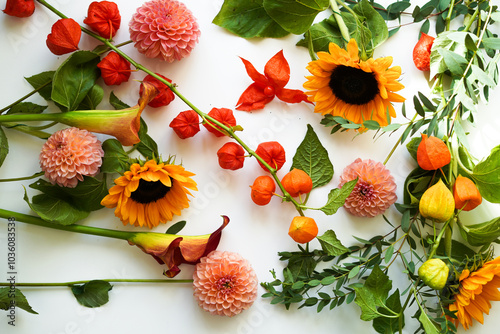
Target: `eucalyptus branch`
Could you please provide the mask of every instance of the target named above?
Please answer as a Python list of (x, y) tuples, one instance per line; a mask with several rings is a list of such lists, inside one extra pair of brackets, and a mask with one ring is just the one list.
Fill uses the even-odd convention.
[(44, 175), (44, 172), (38, 172), (30, 176), (14, 178), (0, 179), (0, 182), (6, 182), (21, 181), (33, 179)]
[(39, 87), (33, 90), (29, 93), (12, 103), (5, 107), (1, 109), (0, 110), (0, 114), (8, 110), (15, 105), (21, 102), (38, 92), (45, 87), (49, 85), (52, 81), (48, 81)]

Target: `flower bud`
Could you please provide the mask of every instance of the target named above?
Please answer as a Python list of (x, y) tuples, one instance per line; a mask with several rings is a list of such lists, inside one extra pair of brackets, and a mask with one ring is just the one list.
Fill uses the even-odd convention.
[[(153, 84), (158, 91), (158, 93), (148, 104), (148, 106), (155, 108), (166, 106), (174, 100), (175, 96), (174, 94), (167, 85), (149, 74), (144, 78), (143, 82), (147, 82)], [(170, 83), (173, 81), (158, 73), (154, 73)], [(142, 95), (143, 90), (143, 86), (141, 83), (139, 94)]]
[(413, 50), (413, 60), (415, 65), (419, 70), (424, 71), (430, 71), (430, 59), (431, 49), (435, 38), (426, 34), (422, 32), (419, 40), (415, 46)]
[(97, 67), (100, 69), (101, 75), (106, 85), (119, 85), (123, 82), (127, 82), (129, 80), (131, 73), (130, 67), (130, 63), (116, 52), (112, 51), (97, 64)]
[(98, 2), (94, 1), (90, 5), (88, 9), (88, 14), (83, 22), (88, 25), (91, 29), (99, 34), (102, 38), (110, 39), (115, 36), (116, 33), (120, 26), (121, 20), (121, 16), (119, 12), (118, 7), (115, 2), (105, 1)]
[(263, 206), (263, 205), (267, 205), (270, 201), (275, 191), (276, 187), (274, 180), (270, 176), (264, 175), (266, 176), (260, 176), (256, 178), (251, 188), (251, 196), (252, 200), (255, 204)]
[(420, 214), (424, 217), (433, 219), (437, 222), (444, 222), (453, 217), (455, 206), (454, 198), (450, 190), (446, 186), (441, 179), (437, 183), (426, 190), (420, 199), (419, 208)]
[(172, 128), (179, 138), (184, 139), (192, 137), (201, 130), (199, 126), (200, 122), (198, 114), (193, 110), (188, 110), (180, 113), (173, 119), (169, 125)]
[[(225, 108), (214, 108), (207, 114), (216, 120), (230, 128), (236, 126), (236, 120), (231, 109)], [(209, 122), (203, 124), (207, 130), (213, 134), (217, 137), (225, 136), (225, 133), (218, 130), (219, 129), (223, 130), (218, 126)]]
[(289, 228), (289, 235), (295, 242), (300, 243), (306, 243), (311, 241), (317, 236), (318, 232), (318, 228), (315, 220), (309, 217), (299, 216), (293, 217), (293, 219)]
[(232, 142), (228, 142), (223, 145), (217, 152), (218, 160), (220, 167), (224, 169), (236, 170), (242, 168), (244, 163), (245, 156), (245, 152), (243, 148), (239, 144)]
[(48, 48), (53, 54), (57, 55), (61, 55), (72, 52), (78, 50), (78, 46), (81, 36), (81, 27), (77, 22), (70, 18), (57, 20), (52, 27), (51, 32), (47, 37), (46, 43)]
[[(286, 161), (286, 156), (285, 151), (281, 144), (275, 141), (266, 142), (259, 144), (255, 152), (261, 158), (272, 168), (279, 170), (283, 165)], [(259, 165), (266, 171), (269, 170), (258, 160)]]
[(421, 134), (422, 138), (417, 150), (417, 160), (418, 164), (422, 169), (427, 170), (435, 170), (440, 168), (450, 163), (451, 159), (451, 154), (446, 144), (442, 140), (438, 138), (433, 136), (429, 137), (425, 134)]
[(3, 11), (4, 13), (8, 15), (22, 18), (23, 17), (27, 17), (31, 16), (34, 12), (35, 8), (34, 0), (7, 0), (6, 7)]
[(418, 271), (419, 276), (425, 284), (431, 288), (436, 290), (440, 290), (444, 288), (446, 284), (448, 277), (449, 273), (449, 269), (447, 265), (440, 259), (434, 258), (428, 260), (422, 264)]
[(296, 197), (302, 194), (307, 194), (312, 190), (313, 186), (312, 179), (307, 173), (302, 170), (294, 168), (294, 169), (285, 175), (281, 181), (282, 184), (285, 189), (292, 197)]
[(459, 175), (456, 179), (453, 189), (453, 193), (455, 202), (455, 209), (461, 209), (464, 211), (470, 211), (480, 205), (482, 201), (482, 197), (478, 189), (472, 180), (468, 178)]

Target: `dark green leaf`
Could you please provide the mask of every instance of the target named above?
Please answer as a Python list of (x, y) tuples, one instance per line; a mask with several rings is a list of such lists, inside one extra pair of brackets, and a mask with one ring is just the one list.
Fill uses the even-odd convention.
[(315, 188), (327, 184), (332, 179), (334, 172), (333, 166), (329, 158), (327, 150), (323, 146), (311, 125), (307, 124), (307, 131), (304, 139), (299, 146), (293, 158), (292, 169), (295, 168), (303, 170), (311, 177), (313, 184), (313, 188)]
[(30, 102), (20, 102), (11, 107), (8, 111), (7, 114), (14, 114), (18, 113), (31, 114), (38, 114), (43, 112), (47, 107)]
[(288, 262), (287, 268), (289, 269), (292, 274), (293, 280), (296, 281), (300, 279), (307, 279), (310, 277), (316, 266), (316, 261), (312, 257), (308, 256), (295, 256), (290, 258)]
[(26, 311), (33, 314), (39, 314), (35, 311), (34, 311), (23, 294), (19, 289), (11, 287), (0, 288), (0, 309), (8, 311), (12, 307), (17, 307)]
[(100, 280), (93, 280), (81, 285), (73, 285), (71, 289), (78, 302), (82, 305), (90, 308), (99, 307), (105, 304), (109, 301), (109, 297), (108, 292), (112, 289), (112, 285), (108, 282)]
[(425, 117), (425, 112), (417, 96), (415, 96), (413, 97), (414, 107), (418, 115), (422, 116), (420, 117)]
[(395, 2), (391, 4), (387, 7), (387, 20), (394, 20), (399, 18), (402, 12), (406, 9), (411, 5), (409, 1), (398, 1), (400, 2)]
[(113, 92), (110, 93), (109, 103), (117, 110), (125, 109), (130, 107), (130, 106), (119, 99)]
[(167, 229), (166, 234), (177, 234), (185, 227), (186, 223), (185, 219), (176, 223)]
[(53, 77), (56, 71), (46, 71), (30, 77), (25, 78), (31, 86), (35, 89), (39, 89), (38, 93), (46, 100), (51, 100), (52, 82)]
[[(323, 250), (330, 256), (339, 256), (346, 253), (350, 250), (344, 246), (338, 239), (334, 231), (332, 230), (328, 230), (321, 236), (317, 237)], [(335, 276), (330, 284), (335, 280)], [(323, 280), (322, 283), (323, 285)]]
[(392, 283), (387, 275), (383, 273), (381, 269), (376, 265), (362, 287), (354, 287), (356, 294), (355, 302), (360, 306), (362, 312), (361, 317), (362, 320), (367, 321), (372, 320), (378, 317), (377, 307), (384, 306), (389, 292), (392, 287)]
[(53, 77), (51, 99), (62, 106), (68, 111), (76, 110), (82, 101), (95, 84), (100, 75), (100, 72), (96, 65), (100, 62), (100, 56), (89, 51), (77, 51), (69, 56), (69, 57), (58, 69)]
[[(467, 246), (460, 242), (456, 240), (452, 240), (452, 255), (446, 254), (447, 250), (444, 242), (441, 242), (436, 252), (437, 256), (444, 256), (452, 258), (457, 261), (461, 262), (462, 261), (466, 261), (472, 258), (476, 255), (476, 252)], [(460, 232), (462, 233), (462, 229)], [(466, 240), (468, 239), (463, 238)]]
[(419, 38), (420, 40), (420, 33), (424, 33), (428, 34), (430, 26), (430, 22), (429, 19), (426, 19), (422, 25), (420, 29)]
[(417, 153), (418, 147), (421, 141), (421, 137), (414, 137), (407, 143), (406, 147), (412, 158), (416, 161), (417, 161)]
[(418, 91), (418, 95), (420, 99), (420, 100), (427, 109), (433, 112), (434, 112), (438, 109), (437, 108), (423, 93), (419, 92)]
[[(373, 320), (373, 327), (378, 333), (385, 334), (389, 334), (398, 333), (400, 330), (400, 328), (404, 328), (405, 323), (404, 320), (404, 315), (402, 312), (400, 315), (401, 319), (398, 317), (394, 318), (381, 316)], [(386, 303), (386, 307), (393, 311), (395, 313), (400, 313), (402, 308), (400, 297), (399, 289), (397, 289), (392, 295), (388, 297)], [(378, 311), (384, 315), (392, 316), (393, 314), (387, 310), (383, 308)]]
[(118, 173), (120, 174), (130, 169), (130, 165), (129, 158), (123, 147), (119, 141), (115, 139), (108, 139), (104, 141), (102, 147), (105, 153), (104, 155), (102, 164), (100, 169), (102, 173)]
[(469, 33), (465, 37), (465, 45), (468, 50), (475, 52), (477, 50), (477, 46), (476, 45), (472, 39)]
[(341, 189), (336, 188), (331, 190), (328, 195), (328, 199), (326, 204), (319, 210), (323, 211), (327, 215), (332, 215), (336, 213), (338, 209), (344, 205), (345, 201), (349, 196), (353, 190), (357, 183), (357, 179), (348, 182), (343, 185)]
[[(340, 46), (344, 46), (344, 42), (340, 31), (336, 21), (333, 15), (328, 18), (318, 23), (313, 24), (310, 28), (309, 32), (313, 46), (314, 52), (323, 51), (329, 51), (329, 43), (334, 43)], [(299, 46), (308, 47), (308, 43), (306, 39), (302, 39), (296, 44)]]
[(282, 28), (277, 22), (272, 19), (263, 7), (263, 0), (225, 0), (219, 12), (211, 23), (213, 23), (243, 38), (264, 37), (270, 37), (277, 38), (286, 36), (290, 33)]
[(329, 4), (329, 0), (303, 0), (299, 1), (295, 0), (263, 0), (263, 6), (267, 14), (284, 29), (291, 33), (298, 35), (305, 33), (312, 24), (317, 14), (328, 8)]
[(472, 177), (476, 184), (483, 198), (492, 203), (500, 203), (500, 193), (498, 190), (500, 186), (500, 145), (493, 148), (489, 156), (483, 161), (477, 164), (473, 169)]
[[(370, 35), (371, 41), (357, 40), (359, 46), (364, 45), (370, 56), (375, 48), (383, 43), (388, 37), (388, 29), (384, 19), (382, 17), (373, 7), (368, 0), (362, 0), (352, 8), (355, 13), (362, 17), (363, 23), (369, 31)], [(370, 47), (368, 47), (368, 42), (370, 42)]]
[(95, 110), (101, 102), (103, 98), (104, 94), (103, 88), (97, 84), (95, 84), (84, 98), (80, 104), (77, 109), (80, 110)]
[(151, 159), (159, 156), (158, 147), (155, 141), (149, 136), (147, 132), (148, 130), (146, 122), (141, 118), (140, 123), (140, 128), (138, 134), (140, 141), (139, 143), (135, 145), (136, 149), (147, 159)]
[(9, 152), (8, 138), (6, 136), (2, 126), (0, 126), (0, 165), (1, 167), (6, 158)]
[(493, 242), (497, 241), (500, 237), (500, 216), (489, 221), (477, 224), (462, 226), (461, 227), (460, 231), (464, 239), (472, 246), (477, 246), (488, 245)]

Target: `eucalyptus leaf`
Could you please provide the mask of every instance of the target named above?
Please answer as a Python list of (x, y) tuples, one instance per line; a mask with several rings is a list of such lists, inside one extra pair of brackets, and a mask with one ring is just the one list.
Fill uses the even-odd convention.
[(329, 7), (329, 0), (263, 0), (263, 6), (268, 15), (284, 29), (289, 32), (298, 35), (305, 33), (312, 24), (317, 14), (325, 10)]
[(100, 56), (89, 51), (77, 51), (69, 56), (57, 70), (53, 77), (51, 99), (65, 108), (69, 111), (76, 110), (82, 101), (95, 84), (100, 75), (100, 70), (96, 67), (100, 60)]
[(75, 297), (80, 304), (86, 307), (92, 308), (99, 307), (105, 304), (109, 301), (109, 292), (112, 288), (112, 285), (108, 282), (100, 280), (93, 280), (81, 285), (73, 285), (71, 289)]
[(328, 152), (321, 143), (312, 126), (308, 124), (307, 127), (307, 131), (305, 137), (299, 146), (293, 158), (293, 161), (291, 169), (295, 168), (303, 170), (311, 177), (313, 184), (313, 188), (315, 188), (327, 184), (332, 178), (334, 173), (334, 169), (329, 157)]
[(52, 82), (55, 72), (56, 71), (46, 71), (30, 77), (25, 78), (28, 82), (34, 89), (38, 89), (38, 93), (46, 100), (50, 101), (51, 99), (52, 86)]
[(123, 147), (119, 141), (115, 139), (108, 139), (103, 142), (102, 147), (104, 151), (104, 155), (102, 164), (99, 170), (103, 173), (118, 173), (120, 174), (130, 169), (130, 165), (129, 158), (128, 154), (124, 151)]
[(7, 287), (0, 288), (0, 309), (8, 311), (13, 305), (30, 313), (34, 314), (38, 314), (30, 305), (27, 300), (23, 293), (19, 289)]
[(0, 126), (0, 165), (1, 167), (6, 158), (9, 152), (8, 138), (6, 136), (2, 126)]
[(185, 219), (176, 223), (167, 229), (166, 234), (177, 234), (185, 227), (186, 223)]
[(355, 302), (361, 309), (361, 320), (368, 321), (373, 320), (379, 316), (377, 309), (379, 307), (385, 306), (386, 300), (392, 287), (392, 283), (387, 275), (382, 272), (378, 265), (375, 266), (362, 287), (354, 287), (356, 294)]
[(500, 38), (496, 37), (487, 37), (482, 40), (483, 45), (487, 48), (493, 49), (496, 50), (500, 50)]
[(443, 60), (446, 65), (448, 70), (454, 75), (458, 76), (462, 76), (463, 75), (468, 62), (467, 61), (464, 57), (452, 51), (445, 49), (441, 49), (437, 51), (440, 53), (443, 58)]
[(476, 184), (483, 198), (492, 203), (500, 203), (500, 193), (498, 190), (500, 186), (500, 145), (493, 148), (489, 156), (484, 160), (479, 163), (473, 168), (473, 172), (471, 176)]
[(346, 253), (350, 250), (343, 245), (338, 239), (334, 231), (332, 230), (327, 230), (322, 236), (316, 237), (320, 243), (322, 248), (328, 255), (333, 256), (339, 256)]
[(353, 190), (357, 183), (358, 179), (356, 179), (345, 183), (340, 189), (336, 188), (332, 189), (328, 195), (328, 199), (326, 204), (319, 210), (323, 211), (327, 215), (332, 215), (336, 213), (338, 209), (344, 205), (345, 201), (349, 196)]
[(290, 33), (282, 28), (276, 21), (272, 19), (263, 7), (263, 0), (225, 0), (219, 12), (211, 23), (213, 23), (243, 38), (264, 37), (270, 37), (277, 38), (286, 36)]
[(31, 114), (38, 114), (43, 112), (47, 107), (30, 102), (20, 102), (11, 107), (7, 112), (7, 114), (14, 114), (18, 113)]

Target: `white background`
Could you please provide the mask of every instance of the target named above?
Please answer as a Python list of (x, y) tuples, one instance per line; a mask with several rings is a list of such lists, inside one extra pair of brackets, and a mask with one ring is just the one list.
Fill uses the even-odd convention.
[[(67, 288), (43, 289), (29, 288), (23, 290), (31, 305), (40, 315), (33, 315), (17, 309), (15, 327), (8, 326), (6, 317), (0, 312), (0, 333), (130, 333), (138, 330), (185, 333), (339, 333), (373, 333), (371, 322), (361, 322), (359, 307), (354, 303), (317, 314), (315, 308), (285, 310), (283, 306), (271, 306), (268, 299), (258, 298), (253, 307), (234, 318), (213, 316), (199, 308), (193, 298), (191, 285), (148, 285), (116, 284), (110, 294), (110, 302), (101, 308), (91, 309), (80, 306)], [(142, 113), (163, 156), (174, 155), (189, 170), (195, 173), (199, 190), (181, 217), (175, 217), (174, 222), (185, 219), (189, 223), (181, 233), (191, 235), (211, 233), (221, 224), (221, 215), (229, 215), (231, 222), (224, 231), (218, 249), (237, 252), (251, 262), (261, 282), (273, 280), (269, 270), (274, 268), (280, 275), (282, 266), (277, 256), (278, 251), (296, 251), (296, 245), (287, 235), (289, 223), (296, 213), (292, 205), (275, 198), (265, 207), (256, 206), (250, 199), (250, 186), (256, 177), (264, 173), (255, 160), (247, 159), (244, 168), (235, 172), (223, 170), (218, 166), (216, 152), (228, 139), (215, 137), (203, 128), (194, 138), (181, 141), (167, 125), (179, 112), (188, 109), (177, 97), (169, 106), (158, 109), (148, 108)], [(145, 58), (130, 45), (123, 49), (143, 65), (172, 79), (187, 98), (206, 113), (213, 107), (234, 108), (240, 95), (251, 82), (238, 55), (248, 60), (261, 72), (268, 59), (282, 49), (291, 67), (291, 78), (287, 88), (300, 89), (308, 73), (305, 67), (310, 59), (306, 49), (294, 46), (301, 37), (291, 36), (280, 39), (241, 39), (210, 23), (221, 8), (222, 0), (184, 0), (200, 23), (202, 35), (190, 57), (171, 64)], [(87, 279), (114, 278), (162, 278), (163, 269), (148, 255), (122, 241), (46, 229), (19, 223), (17, 227), (17, 261), (19, 282), (58, 282)], [(313, 107), (304, 103), (290, 105), (276, 99), (261, 110), (250, 113), (235, 111), (236, 120), (244, 129), (240, 136), (254, 149), (262, 141), (278, 140), (285, 148), (288, 160), (278, 175), (283, 176), (290, 167), (295, 150), (304, 137), (307, 124), (311, 124), (329, 153), (336, 173), (330, 184), (312, 192), (309, 203), (313, 208), (322, 206), (330, 189), (337, 187), (342, 169), (357, 158), (383, 161), (401, 133), (373, 140), (372, 131), (356, 137), (353, 131), (329, 135), (330, 129), (318, 124), (322, 117), (312, 112)], [(45, 39), (57, 17), (37, 4), (35, 13), (31, 18), (19, 19), (0, 14), (0, 58), (3, 74), (0, 80), (0, 106), (4, 107), (32, 90), (23, 77), (54, 69), (67, 57), (52, 55), (45, 45)], [(411, 115), (413, 95), (419, 90), (428, 96), (429, 90), (425, 75), (414, 67), (411, 56), (420, 24), (407, 25), (376, 51), (375, 57), (394, 56), (394, 65), (402, 66), (401, 82), (407, 87), (400, 92), (408, 100), (407, 109)], [(381, 217), (373, 219), (353, 217), (341, 209), (333, 216), (307, 211), (318, 223), (321, 235), (326, 229), (334, 229), (343, 244), (349, 246), (354, 243), (353, 235), (364, 238), (391, 231)], [(38, 154), (44, 141), (8, 130), (10, 153), (0, 171), (0, 178), (27, 176), (39, 171)], [(471, 128), (472, 154), (481, 160), (499, 143), (500, 118), (495, 115), (500, 98), (492, 94), (490, 104), (479, 108), (476, 128)], [(31, 213), (23, 198), (24, 187), (33, 181), (0, 183), (0, 208)], [(402, 185), (406, 176), (416, 165), (402, 145), (387, 164), (398, 184), (398, 197), (402, 198)], [(114, 229), (137, 230), (129, 226), (124, 227), (111, 209), (104, 209), (90, 215), (82, 224)], [(53, 0), (53, 5), (82, 24), (90, 1)], [(118, 97), (131, 105), (136, 104), (141, 73), (134, 73), (129, 82), (113, 89)], [(122, 26), (115, 38), (116, 43), (129, 40), (127, 25), (139, 2), (117, 1), (122, 17)], [(465, 220), (471, 223), (483, 222), (499, 215), (499, 206), (485, 203), (471, 213), (464, 214)], [(500, 324), (500, 305), (493, 303), (492, 315), (485, 317), (485, 326), (475, 324), (470, 333), (494, 332)], [(394, 265), (392, 272), (393, 286), (405, 290), (407, 283), (401, 268)], [(416, 327), (413, 307), (407, 317), (405, 333), (413, 333)], [(97, 44), (84, 34), (80, 43), (80, 49), (91, 49)], [(191, 278), (193, 267), (182, 264), (178, 278)], [(385, 214), (396, 225), (400, 216), (392, 206)], [(4, 246), (7, 224), (0, 224), (0, 245)], [(6, 251), (0, 248), (0, 268), (6, 268)], [(30, 101), (44, 103), (40, 97), (32, 97)], [(155, 229), (164, 232), (170, 224)], [(112, 108), (104, 101), (100, 108)], [(401, 103), (395, 108), (400, 115)], [(310, 246), (320, 247), (314, 240)], [(259, 295), (266, 292), (259, 286)], [(30, 197), (36, 193), (28, 188)], [(108, 138), (99, 134), (101, 140)]]

